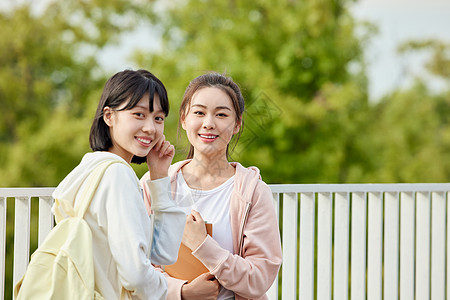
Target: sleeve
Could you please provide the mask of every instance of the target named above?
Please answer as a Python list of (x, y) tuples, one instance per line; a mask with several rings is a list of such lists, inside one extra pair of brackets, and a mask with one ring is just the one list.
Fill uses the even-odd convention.
[(151, 252), (151, 259), (154, 264), (161, 265), (169, 265), (176, 262), (181, 241), (183, 234), (186, 218), (185, 214), (175, 203), (171, 198), (170, 185), (170, 180), (168, 176), (157, 180), (146, 180), (144, 183), (149, 195), (149, 199), (151, 199), (151, 208), (154, 215), (153, 245)]
[[(176, 236), (170, 236), (170, 232), (162, 231), (155, 235), (156, 231), (160, 226), (157, 221), (156, 210), (160, 205), (156, 204), (156, 200), (157, 198), (161, 199), (163, 197), (156, 197), (157, 194), (156, 189), (152, 188), (153, 184), (150, 179), (149, 172), (146, 172), (140, 181), (143, 191), (144, 201), (148, 213), (155, 213), (155, 230), (153, 243), (157, 235), (162, 243), (163, 242), (174, 243), (173, 239), (176, 239)], [(168, 291), (167, 300), (181, 300), (181, 292), (182, 286), (188, 281), (181, 280), (171, 277), (166, 272), (165, 274), (168, 284)], [(177, 227), (180, 235), (179, 240), (175, 241), (176, 246), (163, 248), (167, 251), (174, 251), (168, 255), (175, 255), (175, 260), (168, 263), (161, 263), (161, 265), (168, 265), (173, 264), (176, 260), (186, 220), (186, 215), (182, 210), (178, 209), (176, 220), (179, 219)], [(170, 179), (167, 186), (170, 192)], [(152, 260), (153, 258), (153, 250), (152, 252)], [(164, 228), (164, 225), (160, 228)], [(162, 192), (161, 188), (159, 191)]]
[(107, 237), (112, 256), (117, 266), (120, 281), (123, 287), (131, 292), (133, 299), (165, 299), (167, 292), (167, 282), (163, 274), (155, 270), (147, 256), (149, 252), (151, 224), (147, 214), (138, 183), (134, 172), (127, 166), (120, 164), (114, 164), (108, 168), (102, 181), (104, 195), (106, 198)]
[(187, 283), (187, 280), (182, 280), (171, 277), (166, 273), (165, 273), (168, 284), (168, 294), (166, 299), (169, 300), (182, 300), (181, 297), (181, 290), (183, 286), (183, 285)]
[(277, 274), (282, 261), (281, 244), (277, 218), (273, 204), (271, 189), (264, 183), (261, 180), (253, 194), (252, 206), (248, 216), (247, 223), (244, 229), (244, 236), (242, 256), (235, 255), (224, 249), (212, 238), (208, 236), (205, 240), (198, 248), (193, 251), (193, 255), (199, 259), (210, 271), (218, 280), (221, 285), (239, 295), (246, 298), (260, 298), (265, 294), (272, 284)]

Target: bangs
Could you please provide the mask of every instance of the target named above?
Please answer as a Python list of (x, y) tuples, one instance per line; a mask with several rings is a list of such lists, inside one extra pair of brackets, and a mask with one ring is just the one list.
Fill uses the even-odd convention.
[(131, 109), (136, 106), (143, 97), (147, 94), (149, 95), (149, 104), (150, 112), (154, 112), (154, 96), (156, 92), (159, 96), (160, 102), (160, 106), (166, 117), (168, 116), (169, 110), (169, 104), (167, 94), (165, 88), (159, 85), (154, 81), (152, 79), (146, 78), (147, 79), (145, 84), (137, 84), (130, 88), (130, 92), (127, 97), (129, 100), (127, 104), (121, 110), (127, 110)]

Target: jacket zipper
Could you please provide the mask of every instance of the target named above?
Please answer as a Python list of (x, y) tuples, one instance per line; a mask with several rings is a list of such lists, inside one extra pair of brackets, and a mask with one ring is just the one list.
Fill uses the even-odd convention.
[(239, 251), (238, 255), (241, 256), (242, 256), (243, 247), (244, 233), (244, 227), (246, 223), (248, 218), (249, 212), (251, 205), (251, 203), (246, 203), (245, 214), (241, 224), (241, 227), (240, 231), (241, 233), (238, 251)]

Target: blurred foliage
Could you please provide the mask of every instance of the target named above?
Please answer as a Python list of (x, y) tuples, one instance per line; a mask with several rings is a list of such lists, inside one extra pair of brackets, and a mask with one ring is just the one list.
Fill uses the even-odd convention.
[(398, 50), (400, 53), (404, 53), (422, 51), (431, 51), (431, 55), (425, 65), (428, 71), (435, 76), (439, 77), (447, 82), (448, 87), (450, 87), (450, 44), (442, 41), (434, 40), (422, 40), (420, 41), (409, 41), (399, 45)]
[(232, 158), (247, 164), (257, 164), (261, 169), (265, 180), (269, 182), (297, 183), (304, 182), (345, 182), (354, 164), (365, 164), (363, 144), (354, 145), (358, 129), (365, 127), (364, 112), (368, 110), (367, 87), (362, 47), (370, 35), (371, 27), (363, 27), (363, 36), (357, 36), (355, 32), (358, 25), (350, 14), (348, 8), (352, 1), (252, 1), (219, 1), (210, 6), (210, 2), (198, 0), (168, 5), (166, 14), (160, 16), (163, 32), (163, 52), (155, 55), (144, 53), (136, 56), (140, 65), (149, 65), (165, 78), (171, 76), (169, 82), (173, 106), (178, 107), (185, 87), (191, 79), (209, 70), (228, 73), (242, 87), (247, 104), (244, 132)]
[[(167, 86), (172, 109), (166, 124), (166, 135), (177, 147), (176, 161), (186, 155), (187, 142), (182, 131), (177, 135), (177, 110), (185, 88), (191, 79), (208, 71), (225, 72), (241, 85), (246, 100), (245, 129), (231, 158), (247, 165), (257, 165), (261, 169), (264, 179), (270, 183), (418, 182), (447, 181), (450, 170), (448, 164), (448, 113), (448, 90), (436, 93), (429, 90), (426, 79), (418, 77), (411, 88), (394, 90), (379, 101), (368, 100), (364, 48), (377, 29), (372, 25), (356, 21), (350, 11), (353, 0), (333, 1), (216, 1), (213, 5), (203, 0), (160, 2), (90, 0), (86, 1), (52, 1), (39, 14), (26, 4), (0, 14), (0, 25), (5, 28), (0, 35), (0, 98), (3, 113), (0, 122), (0, 186), (54, 186), (77, 164), (88, 148), (88, 134), (92, 117), (104, 83), (109, 76), (98, 64), (97, 56), (103, 48), (120, 42), (120, 37), (146, 22), (162, 34), (160, 52), (140, 51), (133, 56), (136, 64), (155, 73)], [(425, 66), (430, 73), (449, 83), (450, 46), (439, 40), (409, 41), (399, 47), (399, 52), (426, 51), (430, 54)], [(145, 172), (146, 165), (134, 166), (139, 176)]]
[[(119, 42), (119, 35), (135, 28), (138, 20), (152, 19), (152, 6), (141, 1), (117, 0), (94, 0), (88, 1), (69, 0), (65, 1), (48, 1), (48, 5), (40, 12), (31, 0), (0, 12), (0, 85), (0, 105), (2, 113), (0, 120), (0, 186), (5, 187), (32, 186), (56, 186), (79, 161), (84, 153), (89, 150), (88, 139), (89, 130), (102, 87), (107, 77), (98, 66), (96, 55), (104, 46)], [(8, 205), (8, 209), (6, 241), (7, 241), (5, 299), (9, 299), (12, 294), (12, 254), (14, 222), (13, 215), (14, 205)], [(32, 246), (37, 242), (32, 240)]]
[(0, 12), (0, 42), (0, 102), (3, 114), (0, 120), (0, 186), (55, 186), (80, 160), (83, 153), (89, 151), (88, 138), (89, 130), (102, 87), (108, 76), (103, 75), (94, 56), (106, 45), (119, 41), (119, 34), (134, 29), (139, 19), (152, 18), (151, 5), (143, 5), (142, 1), (107, 0), (77, 1), (51, 1), (43, 11), (39, 12), (28, 2), (9, 11)]
[[(232, 157), (246, 165), (256, 164), (261, 170), (265, 181), (272, 183), (335, 183), (358, 182), (446, 182), (450, 176), (448, 130), (449, 89), (438, 94), (428, 90), (426, 78), (416, 78), (416, 83), (408, 89), (398, 89), (377, 102), (368, 100), (364, 47), (377, 30), (373, 25), (355, 20), (349, 10), (354, 1), (271, 1), (263, 0), (250, 2), (238, 1), (216, 1), (213, 5), (203, 0), (190, 0), (167, 4), (166, 13), (158, 16), (163, 33), (163, 51), (158, 54), (141, 53), (136, 56), (138, 64), (149, 66), (167, 80), (173, 105), (178, 108), (186, 82), (203, 73), (212, 70), (229, 74), (242, 86), (247, 105), (244, 132)], [(439, 41), (411, 41), (405, 51), (428, 51), (430, 58), (426, 65), (432, 74), (448, 81), (449, 46)]]
[[(432, 75), (447, 83), (447, 88), (437, 92), (430, 89), (426, 77), (416, 76), (413, 86), (394, 90), (380, 99), (368, 99), (366, 69), (363, 50), (376, 30), (373, 25), (356, 21), (350, 12), (353, 0), (276, 1), (272, 0), (230, 1), (183, 0), (150, 2), (139, 0), (68, 0), (51, 2), (41, 11), (34, 10), (29, 4), (19, 5), (7, 11), (0, 11), (0, 104), (2, 111), (0, 122), (0, 187), (56, 186), (89, 149), (88, 140), (89, 129), (104, 83), (112, 74), (105, 74), (96, 58), (105, 47), (120, 43), (120, 37), (145, 23), (162, 33), (161, 50), (136, 52), (134, 58), (136, 64), (155, 73), (166, 85), (171, 103), (171, 112), (166, 122), (165, 134), (177, 147), (176, 161), (185, 157), (188, 146), (183, 132), (177, 133), (177, 112), (185, 87), (195, 77), (208, 71), (225, 72), (241, 85), (246, 102), (244, 131), (231, 157), (245, 165), (257, 165), (267, 183), (432, 182), (447, 182), (450, 177), (450, 45), (437, 40), (411, 41), (398, 47), (402, 54), (419, 51), (429, 53), (425, 67)], [(146, 165), (134, 166), (139, 176), (145, 172)], [(12, 232), (7, 232), (7, 248), (12, 246)], [(6, 284), (5, 295), (11, 295), (10, 284)], [(7, 281), (11, 281), (12, 271), (6, 271)], [(13, 218), (8, 218), (8, 226), (13, 228)]]

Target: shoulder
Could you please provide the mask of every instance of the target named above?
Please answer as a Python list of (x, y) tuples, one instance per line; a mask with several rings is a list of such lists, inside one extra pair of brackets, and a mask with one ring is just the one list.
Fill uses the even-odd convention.
[[(170, 166), (168, 170), (168, 175), (171, 179), (172, 182), (176, 176), (176, 175), (184, 165), (188, 163), (191, 160), (185, 160), (174, 163)], [(150, 179), (150, 173), (148, 170), (142, 177), (140, 180), (141, 182), (141, 184), (145, 182)]]
[(238, 163), (236, 162), (231, 164), (236, 167), (236, 178), (237, 188), (241, 190), (242, 194), (248, 193), (252, 193), (253, 197), (262, 195), (271, 196), (271, 191), (269, 186), (263, 181), (261, 176), (260, 171), (256, 166), (245, 167)]
[(185, 160), (179, 161), (173, 164), (169, 167), (169, 176), (171, 177), (177, 174), (181, 168), (191, 161), (191, 159), (189, 159)]
[(134, 171), (131, 166), (126, 163), (122, 162), (118, 162), (110, 164), (106, 170), (103, 176), (102, 181), (108, 182), (108, 183), (120, 186), (127, 186), (131, 185), (135, 186), (139, 186), (139, 181)]

